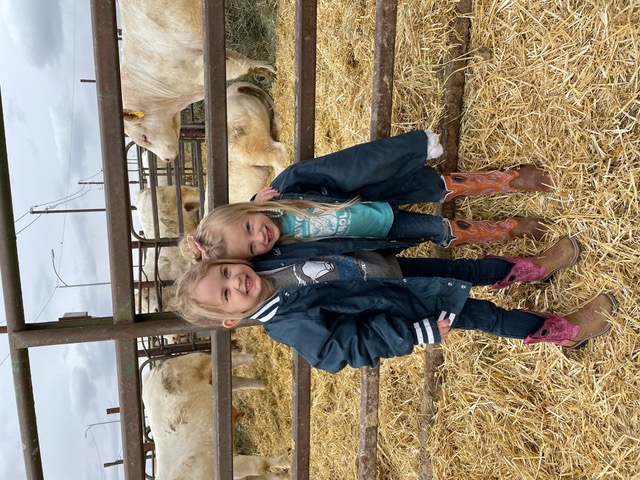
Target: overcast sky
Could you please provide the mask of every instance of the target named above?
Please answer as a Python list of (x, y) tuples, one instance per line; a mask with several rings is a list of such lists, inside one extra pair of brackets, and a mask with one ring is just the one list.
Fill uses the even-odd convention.
[[(0, 0), (0, 84), (6, 132), (24, 304), (26, 321), (55, 321), (66, 312), (85, 311), (94, 316), (110, 316), (112, 312), (110, 286), (60, 288), (52, 265), (51, 250), (55, 250), (55, 264), (60, 278), (68, 285), (109, 282), (105, 213), (24, 215), (33, 205), (39, 210), (83, 189), (77, 182), (86, 179), (102, 181), (102, 165), (95, 84), (79, 82), (80, 78), (93, 79), (95, 74), (89, 3), (85, 0)], [(30, 349), (30, 356), (44, 473), (46, 479), (124, 479), (122, 467), (102, 468), (102, 464), (114, 461), (122, 456), (119, 424), (90, 425), (119, 419), (118, 415), (106, 415), (106, 408), (118, 406), (113, 342), (95, 343)], [(20, 436), (6, 335), (1, 335), (0, 341), (0, 404), (0, 479), (25, 479)], [(98, 208), (104, 206), (104, 193), (98, 185), (91, 190), (85, 186), (81, 198), (59, 204), (58, 209)], [(0, 325), (6, 325), (6, 313), (0, 308)]]

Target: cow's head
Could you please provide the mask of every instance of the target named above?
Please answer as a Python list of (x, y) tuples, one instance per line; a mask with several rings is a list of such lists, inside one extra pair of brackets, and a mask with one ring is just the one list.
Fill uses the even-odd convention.
[(135, 111), (128, 109), (124, 109), (123, 113), (125, 133), (137, 144), (151, 151), (160, 159), (166, 162), (171, 162), (178, 155), (178, 142), (180, 130), (180, 112), (173, 114), (167, 114), (159, 112), (147, 112)]

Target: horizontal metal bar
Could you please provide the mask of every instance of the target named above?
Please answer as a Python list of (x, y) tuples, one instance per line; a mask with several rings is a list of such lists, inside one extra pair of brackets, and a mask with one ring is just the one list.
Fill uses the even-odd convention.
[(15, 348), (19, 349), (43, 346), (99, 341), (132, 339), (142, 337), (169, 334), (184, 334), (202, 331), (202, 327), (197, 326), (177, 317), (171, 312), (136, 315), (136, 323), (113, 325), (113, 317), (92, 318), (81, 321), (52, 322), (33, 324), (27, 324), (26, 330), (20, 331), (13, 334)]
[(168, 356), (180, 353), (194, 352), (199, 351), (211, 351), (211, 342), (203, 342), (201, 343), (169, 344), (162, 347), (147, 348), (138, 350), (138, 358), (145, 357), (151, 358), (153, 357)]

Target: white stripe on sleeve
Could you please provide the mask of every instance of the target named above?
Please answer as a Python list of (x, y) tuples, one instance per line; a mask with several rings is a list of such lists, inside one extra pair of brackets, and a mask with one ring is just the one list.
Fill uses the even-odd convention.
[[(277, 305), (280, 301), (280, 297), (276, 296), (270, 301), (261, 308), (250, 317), (252, 319), (257, 319), (261, 321), (266, 321), (272, 317), (277, 309)], [(270, 312), (269, 316), (266, 320), (259, 317), (272, 308), (274, 308), (274, 312)]]
[[(418, 343), (416, 344), (424, 344), (426, 343), (431, 344), (435, 343), (435, 335), (432, 327), (428, 319), (424, 319), (420, 321), (413, 324), (415, 330)], [(426, 341), (425, 338), (425, 332), (426, 334)]]

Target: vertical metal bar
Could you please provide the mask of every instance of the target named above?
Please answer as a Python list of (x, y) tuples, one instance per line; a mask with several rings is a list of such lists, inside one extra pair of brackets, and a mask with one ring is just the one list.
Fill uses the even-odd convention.
[[(436, 413), (435, 408), (435, 400), (438, 393), (439, 385), (436, 375), (439, 367), (444, 361), (442, 350), (439, 346), (428, 346), (425, 352), (425, 361), (423, 391), (423, 396), (421, 408), (421, 414), (422, 418), (420, 431), (421, 451), (418, 475), (420, 480), (434, 480), (433, 466), (430, 457), (427, 452), (427, 446), (430, 439), (431, 425), (432, 419)], [(431, 441), (437, 441), (437, 439), (431, 439)]]
[(204, 43), (205, 113), (205, 139), (207, 146), (207, 193), (209, 210), (212, 210), (214, 206), (228, 203), (227, 132), (226, 115), (226, 72), (225, 55), (224, 0), (211, 1), (203, 0), (204, 4), (203, 15)]
[(294, 163), (307, 158), (313, 158), (314, 148), (315, 115), (316, 57), (317, 17), (317, 0), (296, 0), (295, 5), (296, 9), (295, 18), (295, 80), (294, 89), (295, 93), (294, 154)]
[(310, 447), (310, 438), (311, 370), (310, 365), (296, 351), (292, 351), (293, 367), (292, 373), (293, 379), (292, 381), (294, 390), (292, 400), (292, 440), (293, 444), (292, 455), (292, 478), (299, 480), (309, 479)]
[[(294, 163), (314, 156), (316, 64), (317, 10), (317, 0), (295, 0), (295, 58), (294, 153)], [(292, 405), (292, 475), (298, 480), (307, 480), (309, 476), (310, 422), (310, 366), (295, 350), (293, 354)]]
[(374, 49), (374, 62), (370, 132), (371, 140), (390, 136), (393, 93), (393, 88), (397, 10), (397, 0), (376, 0), (375, 38)]
[(157, 181), (158, 177), (157, 172), (157, 156), (149, 151), (148, 153), (149, 163), (151, 172), (149, 185), (151, 205), (151, 209), (153, 226), (153, 232), (144, 232), (146, 238), (152, 238), (157, 240), (161, 238), (159, 227), (158, 206), (157, 187), (158, 189)]
[(116, 351), (117, 377), (119, 393), (121, 428), (121, 432), (123, 444), (123, 456), (125, 468), (125, 479), (130, 480), (144, 479), (145, 459), (142, 441), (142, 411), (140, 403), (141, 389), (138, 370), (137, 339), (130, 340), (119, 340), (115, 342)]
[[(181, 180), (179, 173), (179, 169), (175, 168), (176, 185), (174, 186), (176, 194), (176, 208), (178, 224), (178, 238), (184, 233), (184, 222), (182, 194), (181, 185), (182, 185)], [(180, 183), (177, 182), (180, 181)]]
[[(370, 134), (371, 141), (390, 136), (392, 110), (397, 8), (396, 0), (376, 0), (376, 12), (374, 46), (374, 56)], [(376, 478), (377, 464), (377, 437), (379, 421), (378, 416), (380, 375), (378, 366), (374, 368), (361, 368), (360, 424), (358, 460), (358, 479), (363, 480)]]
[[(445, 62), (444, 74), (445, 80), (443, 99), (444, 113), (441, 125), (441, 142), (444, 152), (443, 157), (444, 161), (442, 167), (444, 171), (456, 171), (458, 167), (458, 155), (460, 131), (460, 123), (463, 112), (463, 100), (467, 60), (466, 55), (468, 51), (470, 35), (472, 4), (471, 0), (459, 0), (456, 9), (456, 15), (449, 36), (449, 61)], [(453, 215), (456, 205), (452, 202), (443, 207), (443, 214), (449, 217)]]
[[(107, 223), (114, 319), (114, 324), (128, 324), (134, 322), (134, 313), (131, 241), (131, 215), (124, 215), (129, 209), (130, 204), (122, 112), (122, 98), (119, 73), (119, 53), (116, 31), (116, 10), (115, 0), (93, 0), (91, 4), (99, 115), (107, 213)], [(136, 340), (122, 340), (116, 342), (116, 356), (118, 368), (118, 381), (122, 423), (123, 451), (126, 477), (130, 480), (144, 478), (144, 467), (145, 463), (142, 442), (142, 431), (141, 410), (139, 402), (140, 390)]]
[(110, 256), (114, 303), (114, 315), (116, 322), (133, 322), (133, 304), (132, 259), (130, 251), (130, 216), (122, 214), (130, 210), (130, 200), (124, 142), (117, 38), (115, 34), (116, 19), (115, 12), (115, 0), (93, 0), (91, 4), (94, 39), (98, 102), (105, 187), (109, 248), (114, 254)]
[[(445, 62), (444, 76), (445, 80), (443, 98), (444, 113), (440, 128), (443, 151), (443, 171), (458, 171), (458, 155), (460, 136), (460, 124), (463, 113), (463, 100), (468, 49), (470, 36), (472, 5), (471, 0), (459, 0), (456, 9), (456, 16), (452, 23), (448, 40), (449, 46), (449, 61)], [(435, 399), (438, 388), (436, 373), (443, 360), (442, 351), (436, 347), (428, 347), (425, 354), (424, 390), (423, 394), (422, 411), (424, 421), (421, 431), (421, 458), (425, 459), (420, 465), (419, 476), (420, 480), (430, 480), (434, 478), (432, 464), (427, 453), (427, 445), (430, 440), (430, 420), (433, 416)], [(455, 213), (455, 201), (436, 206), (435, 214), (451, 218)], [(451, 258), (451, 252), (442, 248), (432, 247), (433, 256), (439, 258)]]
[(379, 397), (379, 386), (380, 378), (379, 365), (374, 368), (365, 367), (361, 368), (361, 387), (360, 410), (360, 419), (358, 453), (358, 479), (365, 480), (376, 478), (377, 462), (377, 437), (379, 421), (378, 415)]
[(14, 347), (13, 332), (25, 329), (24, 308), (21, 287), (11, 191), (2, 103), (0, 93), (0, 239), (0, 266), (10, 352), (13, 374), (14, 387), (18, 412), (18, 419), (23, 447), (23, 457), (28, 480), (40, 480), (44, 478), (40, 450), (29, 358), (27, 350), (19, 350)]
[(205, 202), (204, 179), (202, 168), (202, 162), (201, 141), (192, 141), (191, 144), (193, 168), (195, 179), (194, 185), (198, 187), (200, 202), (199, 220), (201, 220), (204, 215), (206, 203)]
[(137, 165), (138, 171), (138, 181), (140, 189), (144, 188), (145, 182), (145, 168), (142, 160), (141, 149), (139, 146), (132, 142), (129, 142), (125, 147), (125, 151), (128, 159), (129, 150), (135, 145), (135, 154), (136, 158), (135, 159)]
[[(226, 84), (224, 0), (212, 1), (203, 0), (204, 61), (205, 95), (205, 117), (207, 152), (207, 203), (210, 212), (216, 205), (228, 203), (227, 135), (226, 112)], [(231, 407), (231, 366), (230, 353), (230, 336), (228, 331), (212, 332), (212, 381), (223, 382), (214, 384), (214, 446), (215, 478), (222, 480), (233, 478)]]
[(233, 478), (232, 448), (233, 431), (231, 405), (231, 343), (230, 330), (222, 328), (211, 332), (212, 389), (214, 393), (213, 397), (214, 425), (215, 430), (214, 439), (214, 444), (215, 473), (214, 477), (218, 480), (224, 480)]

